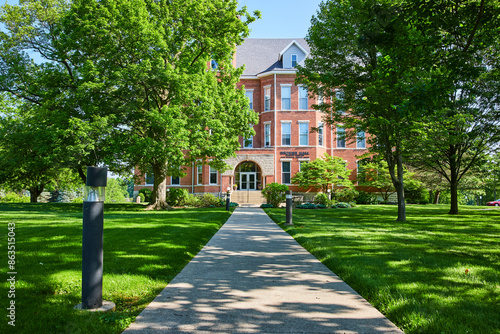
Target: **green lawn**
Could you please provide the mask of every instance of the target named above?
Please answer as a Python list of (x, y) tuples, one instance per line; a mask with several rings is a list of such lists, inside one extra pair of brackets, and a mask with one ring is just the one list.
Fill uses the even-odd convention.
[(277, 222), (301, 244), (369, 301), (406, 333), (500, 333), (500, 209), (484, 210), (487, 208), (460, 207), (460, 215), (452, 216), (446, 214), (450, 207), (443, 205), (407, 206), (407, 223), (396, 222), (397, 210), (395, 206), (364, 206), (348, 209), (308, 210), (294, 209), (293, 216), (294, 227), (284, 227), (285, 209), (265, 209), (270, 217)]
[[(98, 313), (76, 311), (72, 308), (81, 301), (82, 204), (0, 204), (0, 247), (2, 256), (1, 307), (0, 333), (119, 333), (133, 321), (138, 314), (197, 253), (218, 230), (231, 214), (222, 208), (200, 209), (180, 209), (168, 212), (145, 211), (142, 205), (106, 205), (104, 217), (104, 261), (103, 298), (116, 304), (116, 312)], [(7, 324), (6, 309), (9, 305), (7, 277), (7, 249), (8, 223), (15, 223), (16, 271), (16, 286), (15, 297), (16, 315), (15, 330)]]

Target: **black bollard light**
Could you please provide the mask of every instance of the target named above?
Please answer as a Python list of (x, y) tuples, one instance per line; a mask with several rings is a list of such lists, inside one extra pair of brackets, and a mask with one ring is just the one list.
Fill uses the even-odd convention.
[(230, 211), (230, 187), (227, 188), (226, 203), (226, 211)]
[(82, 303), (76, 307), (86, 310), (107, 310), (114, 309), (114, 304), (110, 302), (103, 303), (102, 296), (103, 262), (103, 217), (105, 194), (105, 188), (107, 184), (107, 167), (87, 167), (87, 176), (84, 196), (83, 209), (83, 227), (82, 250)]
[(292, 191), (288, 190), (287, 192), (286, 190), (286, 220), (285, 225), (289, 226), (292, 225), (293, 225), (292, 218)]

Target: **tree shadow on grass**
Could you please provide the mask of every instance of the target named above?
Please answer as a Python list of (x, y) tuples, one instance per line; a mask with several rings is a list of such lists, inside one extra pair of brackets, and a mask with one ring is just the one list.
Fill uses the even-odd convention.
[[(64, 205), (43, 203), (35, 205), (31, 204), (2, 205), (0, 209), (7, 208), (0, 213), (0, 223), (4, 237), (0, 243), (4, 249), (8, 223), (16, 222), (16, 306), (16, 333), (117, 333), (124, 329), (138, 313), (185, 265), (195, 255), (230, 215), (222, 210), (182, 210), (171, 212), (147, 212), (125, 205), (115, 205), (105, 206), (104, 237), (104, 298), (116, 298), (117, 310), (111, 314), (103, 315), (76, 311), (72, 308), (81, 301), (81, 254), (82, 230), (81, 205), (75, 204)], [(2, 295), (7, 295), (7, 286), (5, 279), (1, 285)], [(0, 332), (8, 333), (7, 322), (2, 322)], [(112, 287), (115, 291), (106, 291), (106, 286)]]

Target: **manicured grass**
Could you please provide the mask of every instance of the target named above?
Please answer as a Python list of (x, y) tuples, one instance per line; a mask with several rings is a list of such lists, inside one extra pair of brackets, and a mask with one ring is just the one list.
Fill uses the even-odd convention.
[(500, 333), (500, 210), (469, 207), (460, 207), (460, 215), (452, 216), (447, 214), (448, 206), (431, 205), (427, 206), (407, 206), (407, 223), (396, 222), (397, 210), (395, 206), (364, 206), (348, 209), (314, 210), (293, 210), (293, 227), (284, 226), (285, 209), (265, 209), (270, 217), (277, 222), (301, 244), (369, 301), (406, 333)]
[[(103, 298), (116, 303), (116, 311), (102, 314), (72, 310), (81, 300), (82, 204), (0, 204), (0, 249), (2, 254), (1, 309), (0, 333), (119, 333), (129, 325), (138, 314), (197, 253), (219, 229), (231, 214), (222, 208), (198, 209), (180, 209), (168, 212), (145, 211), (142, 205), (106, 205), (104, 216), (104, 261)], [(7, 325), (8, 290), (7, 277), (7, 245), (8, 223), (15, 223), (16, 271), (16, 289), (15, 294), (16, 316), (15, 329)]]

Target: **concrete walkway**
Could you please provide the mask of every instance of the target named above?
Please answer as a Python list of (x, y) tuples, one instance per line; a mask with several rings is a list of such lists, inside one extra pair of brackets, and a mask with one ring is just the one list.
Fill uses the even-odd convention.
[(145, 333), (320, 333), (402, 333), (399, 329), (281, 229), (259, 208), (237, 208), (228, 221), (191, 262), (171, 282), (139, 316), (124, 333), (128, 334)]

